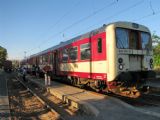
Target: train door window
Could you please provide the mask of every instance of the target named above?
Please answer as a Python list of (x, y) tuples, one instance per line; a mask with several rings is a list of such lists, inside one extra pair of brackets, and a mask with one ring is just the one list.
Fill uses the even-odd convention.
[(131, 30), (130, 33), (129, 45), (130, 47), (128, 48), (133, 49), (138, 49), (138, 42), (139, 44), (138, 40), (139, 42), (138, 38), (139, 40), (138, 33), (139, 32)]
[(43, 64), (45, 61), (45, 56), (43, 54), (42, 58)]
[(45, 55), (45, 61), (47, 64), (48, 60), (48, 55)]
[(90, 59), (90, 54), (91, 52), (90, 47), (90, 43), (85, 43), (87, 44), (83, 44), (80, 46), (81, 56), (81, 60), (85, 60)]
[(40, 64), (39, 63), (39, 57), (37, 55), (36, 60), (36, 65)]
[(40, 64), (44, 63), (43, 62), (43, 56), (40, 56)]
[(63, 49), (62, 54), (62, 62), (67, 62), (69, 57), (68, 53), (68, 49)]
[(74, 47), (70, 48), (69, 52), (69, 56), (71, 61), (76, 61), (77, 59), (77, 54), (78, 52), (77, 47)]
[(120, 28), (116, 28), (116, 38), (117, 44), (117, 48), (124, 49), (128, 49), (129, 47), (129, 39), (128, 30), (126, 29)]
[(102, 38), (98, 38), (97, 43), (97, 49), (98, 53), (102, 53)]
[(48, 55), (43, 55), (43, 63), (48, 63)]
[(50, 53), (50, 64), (54, 63), (53, 62), (53, 53)]

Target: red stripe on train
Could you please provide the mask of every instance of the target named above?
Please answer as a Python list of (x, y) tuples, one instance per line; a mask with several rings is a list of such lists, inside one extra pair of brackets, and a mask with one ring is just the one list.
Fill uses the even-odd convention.
[(59, 72), (59, 75), (65, 75), (72, 76), (76, 76), (82, 78), (89, 78), (101, 80), (106, 80), (107, 78), (107, 74), (103, 73), (94, 73), (80, 72), (72, 72), (63, 71)]

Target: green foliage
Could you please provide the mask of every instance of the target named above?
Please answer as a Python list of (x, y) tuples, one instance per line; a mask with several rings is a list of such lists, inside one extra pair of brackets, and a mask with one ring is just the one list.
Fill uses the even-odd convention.
[(3, 65), (3, 62), (6, 60), (7, 56), (7, 50), (4, 48), (0, 46), (0, 69)]
[(160, 36), (156, 35), (156, 33), (154, 31), (152, 35), (152, 40), (153, 44), (157, 45), (160, 44)]
[(154, 65), (156, 69), (159, 68), (160, 68), (160, 44), (158, 45), (153, 49), (154, 55)]
[(155, 45), (157, 46), (153, 49), (154, 55), (160, 55), (160, 44), (157, 44), (159, 45)]
[(156, 69), (159, 68), (160, 68), (160, 36), (159, 36), (154, 33), (153, 32), (152, 39), (154, 47), (153, 49), (154, 57), (154, 65)]

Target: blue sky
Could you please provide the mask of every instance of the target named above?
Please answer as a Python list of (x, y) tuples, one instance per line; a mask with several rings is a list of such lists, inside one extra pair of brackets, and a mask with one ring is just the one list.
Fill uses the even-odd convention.
[(78, 35), (102, 26), (103, 24), (118, 21), (130, 21), (139, 23), (144, 25), (150, 28), (151, 32), (156, 31), (156, 34), (160, 35), (160, 0), (0, 0), (0, 46), (7, 48), (9, 59), (20, 59), (24, 58), (24, 51), (26, 51), (26, 55), (28, 56), (55, 45), (61, 42), (74, 37)]

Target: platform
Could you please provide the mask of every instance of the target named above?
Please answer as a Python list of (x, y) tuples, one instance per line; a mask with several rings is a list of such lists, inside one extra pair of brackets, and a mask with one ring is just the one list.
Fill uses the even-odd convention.
[(83, 111), (88, 114), (96, 116), (95, 117), (95, 119), (104, 120), (106, 120), (106, 118), (109, 120), (114, 120), (112, 119), (121, 120), (129, 120), (127, 119), (134, 120), (159, 120), (160, 118), (160, 113), (152, 112), (147, 111), (138, 109), (125, 103), (118, 99), (114, 98), (104, 95), (100, 95), (97, 93), (90, 92), (85, 90), (70, 86), (60, 83), (53, 81), (52, 80), (51, 85), (50, 87), (46, 87), (44, 84), (44, 79), (40, 79), (35, 77), (29, 76), (27, 76), (28, 79), (33, 82), (37, 84), (42, 87), (45, 87), (50, 90), (50, 93), (72, 106), (82, 110)]
[(1, 69), (0, 74), (0, 120), (2, 119), (9, 120), (10, 118), (10, 110), (9, 106), (8, 93), (7, 83), (7, 79), (4, 74), (5, 74)]

